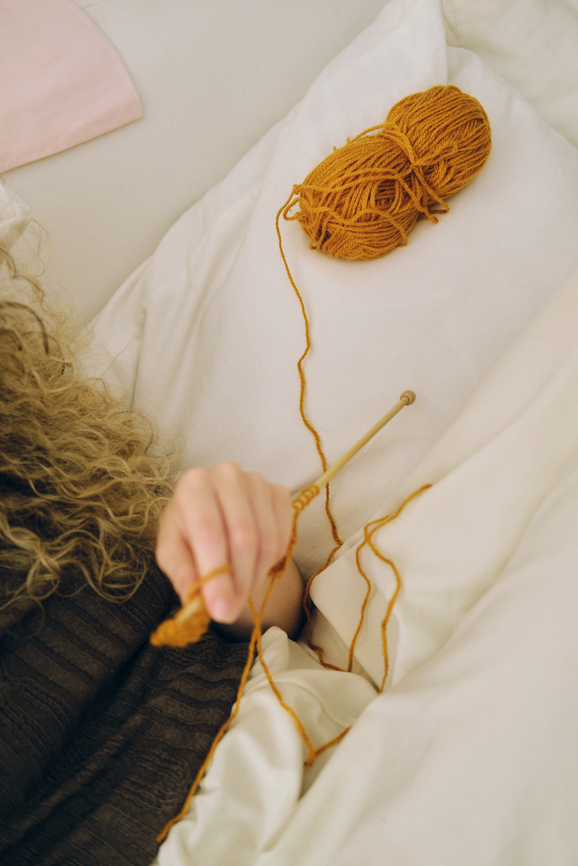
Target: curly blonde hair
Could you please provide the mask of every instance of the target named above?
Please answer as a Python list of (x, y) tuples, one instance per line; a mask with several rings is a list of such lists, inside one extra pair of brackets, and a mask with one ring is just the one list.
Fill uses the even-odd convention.
[[(25, 595), (41, 600), (59, 588), (67, 593), (87, 584), (111, 600), (123, 601), (136, 590), (153, 557), (159, 515), (172, 490), (172, 468), (169, 457), (161, 460), (152, 453), (159, 443), (155, 424), (140, 413), (126, 410), (104, 381), (84, 377), (77, 367), (65, 317), (50, 307), (37, 281), (19, 273), (10, 254), (0, 247), (0, 327), (0, 573), (6, 576), (0, 585), (1, 606)], [(8, 575), (19, 575), (14, 585)]]

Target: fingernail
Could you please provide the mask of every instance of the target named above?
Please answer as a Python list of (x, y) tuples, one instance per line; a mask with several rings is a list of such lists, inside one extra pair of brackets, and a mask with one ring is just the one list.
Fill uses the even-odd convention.
[(215, 620), (222, 621), (226, 621), (229, 615), (229, 604), (223, 599), (219, 599), (214, 602), (213, 607), (213, 616)]

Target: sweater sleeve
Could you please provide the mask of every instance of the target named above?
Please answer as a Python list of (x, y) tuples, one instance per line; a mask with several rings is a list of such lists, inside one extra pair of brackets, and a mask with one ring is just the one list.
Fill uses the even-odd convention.
[(121, 604), (105, 600), (87, 586), (77, 593), (53, 594), (40, 607), (29, 600), (8, 607), (0, 615), (0, 861), (6, 866), (65, 864), (149, 865), (159, 847), (155, 837), (170, 817), (177, 813), (218, 730), (230, 713), (247, 654), (247, 644), (231, 644), (210, 630), (200, 642), (182, 649), (150, 646), (149, 635), (178, 602), (167, 579), (153, 564), (133, 597)]

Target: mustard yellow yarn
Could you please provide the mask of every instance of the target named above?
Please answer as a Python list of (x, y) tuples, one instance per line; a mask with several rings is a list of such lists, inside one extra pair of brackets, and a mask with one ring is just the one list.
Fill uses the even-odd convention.
[[(374, 259), (385, 255), (398, 246), (407, 244), (407, 235), (418, 219), (425, 218), (437, 223), (439, 214), (450, 211), (445, 200), (464, 186), (480, 171), (487, 159), (491, 148), (491, 132), (487, 116), (479, 101), (452, 85), (435, 87), (406, 97), (394, 105), (383, 124), (365, 130), (328, 156), (306, 178), (303, 183), (293, 187), (291, 197), (282, 209), (284, 219), (298, 221), (309, 239), (311, 249), (317, 249), (335, 257), (360, 260)], [(300, 210), (291, 213), (296, 204)]]

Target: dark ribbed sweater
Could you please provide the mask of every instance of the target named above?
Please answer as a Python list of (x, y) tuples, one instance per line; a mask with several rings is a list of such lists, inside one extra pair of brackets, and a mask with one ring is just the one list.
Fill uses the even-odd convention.
[(0, 611), (0, 863), (4, 866), (134, 866), (148, 866), (158, 849), (157, 835), (169, 819), (178, 812), (217, 731), (231, 711), (247, 652), (246, 643), (229, 643), (210, 630), (200, 642), (183, 649), (151, 647), (148, 636), (177, 604), (168, 580), (154, 565), (132, 598), (121, 605), (105, 600), (88, 587), (73, 595), (53, 594), (40, 606), (27, 600)]

